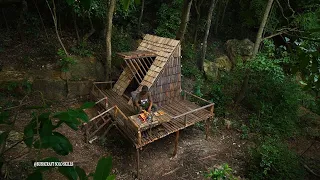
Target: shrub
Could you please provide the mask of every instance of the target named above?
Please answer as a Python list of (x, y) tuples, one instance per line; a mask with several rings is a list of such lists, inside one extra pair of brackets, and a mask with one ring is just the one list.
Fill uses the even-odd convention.
[(76, 63), (75, 58), (74, 60), (71, 56), (67, 56), (63, 50), (61, 49), (59, 49), (57, 53), (58, 54), (60, 58), (58, 62), (58, 64), (61, 68), (61, 71), (64, 72), (68, 72), (70, 67), (70, 65), (72, 65)]
[(213, 180), (236, 180), (235, 176), (234, 178), (233, 175), (233, 171), (229, 166), (227, 163), (224, 164), (216, 168), (215, 167), (213, 171), (212, 169), (209, 173), (205, 174), (205, 177), (208, 178), (212, 179)]
[[(256, 131), (262, 133), (263, 135), (274, 134), (282, 136), (288, 136), (293, 135), (297, 128), (298, 116), (298, 110), (301, 100), (301, 89), (295, 81), (291, 77), (286, 77), (280, 65), (277, 64), (278, 61), (272, 61), (263, 55), (259, 55), (255, 60), (250, 62), (246, 65), (239, 68), (245, 67), (251, 70), (249, 83), (244, 104), (252, 110), (254, 114), (251, 118), (251, 128)], [(245, 72), (243, 68), (241, 72)]]
[(215, 103), (215, 111), (217, 116), (224, 116), (227, 110), (227, 106), (230, 104), (232, 99), (230, 95), (225, 92), (224, 90), (225, 84), (220, 81), (215, 81), (217, 82), (210, 83), (206, 83), (208, 87), (203, 90), (206, 99), (210, 99), (211, 101)]
[(249, 178), (254, 180), (257, 179), (303, 179), (304, 175), (304, 169), (300, 166), (298, 157), (296, 154), (289, 150), (287, 146), (283, 143), (281, 143), (280, 139), (272, 138), (268, 137), (263, 140), (255, 147), (250, 149), (251, 158), (249, 168)]
[(179, 29), (180, 21), (180, 13), (182, 5), (182, 1), (180, 0), (174, 0), (172, 4), (170, 5), (163, 3), (157, 13), (157, 15), (159, 18), (158, 20), (159, 24), (155, 31), (158, 36), (161, 36), (171, 38), (175, 38), (177, 29)]

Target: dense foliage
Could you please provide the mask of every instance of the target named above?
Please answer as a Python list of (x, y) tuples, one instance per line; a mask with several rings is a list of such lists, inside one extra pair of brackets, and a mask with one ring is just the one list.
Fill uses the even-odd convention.
[[(320, 7), (317, 0), (306, 0), (274, 1), (264, 31), (260, 51), (255, 57), (238, 63), (230, 72), (219, 71), (219, 76), (215, 79), (207, 78), (202, 69), (197, 68), (196, 63), (201, 56), (203, 45), (203, 38), (207, 23), (207, 16), (211, 1), (193, 0), (190, 16), (182, 48), (182, 76), (192, 81), (194, 93), (215, 103), (215, 115), (222, 119), (229, 117), (230, 112), (234, 112), (237, 106), (241, 106), (248, 115), (246, 119), (238, 119), (234, 128), (240, 129), (242, 138), (252, 142), (249, 153), (250, 158), (246, 176), (252, 179), (303, 179), (305, 173), (300, 163), (300, 157), (288, 147), (287, 142), (289, 138), (305, 135), (302, 125), (309, 124), (301, 121), (298, 114), (301, 105), (315, 113), (320, 114), (320, 13)], [(3, 18), (0, 22), (1, 31), (5, 32), (5, 38), (18, 39), (22, 44), (26, 43), (25, 38), (31, 42), (36, 39), (47, 42), (49, 48), (39, 47), (39, 51), (46, 57), (54, 58), (61, 71), (66, 72), (76, 61), (73, 55), (86, 57), (93, 56), (104, 63), (105, 59), (106, 45), (107, 10), (111, 1), (97, 0), (61, 0), (49, 1), (24, 1), (20, 4), (0, 3)], [(112, 67), (120, 68), (122, 61), (116, 57), (116, 52), (120, 52), (134, 50), (140, 35), (138, 31), (140, 25), (142, 32), (170, 38), (175, 38), (181, 22), (183, 0), (158, 0), (146, 1), (143, 8), (140, 0), (122, 0), (116, 2), (116, 8), (113, 17), (111, 45), (112, 43)], [(222, 53), (226, 54), (223, 44), (228, 39), (242, 39), (247, 38), (254, 41), (266, 7), (268, 0), (243, 0), (239, 1), (221, 0), (215, 1), (212, 22), (208, 42), (206, 60), (213, 63)], [(66, 137), (55, 130), (63, 123), (75, 130), (83, 122), (88, 121), (82, 109), (72, 109), (56, 114), (52, 112), (33, 114), (30, 123), (24, 128), (25, 142), (28, 146), (39, 150), (44, 149), (51, 149), (60, 155), (68, 155), (72, 150), (72, 145)], [(0, 87), (0, 100), (20, 93), (26, 90), (31, 92), (31, 85), (29, 81), (25, 81), (20, 84), (9, 82)], [(214, 179), (224, 179), (230, 176), (232, 169), (225, 165), (211, 171), (207, 177)], [(239, 104), (233, 104), (241, 90), (246, 74), (249, 78), (247, 89), (244, 93), (244, 100)], [(78, 167), (66, 171), (59, 169), (68, 178), (83, 174), (83, 170)], [(12, 124), (8, 119), (10, 114), (1, 107), (0, 122)], [(7, 40), (0, 39), (0, 53), (6, 52)], [(31, 58), (27, 54), (22, 60), (27, 68)], [(36, 171), (33, 176), (41, 177), (42, 170)], [(5, 141), (7, 132), (1, 134), (1, 142)], [(110, 164), (110, 159), (103, 159), (103, 164)], [(13, 107), (12, 102), (6, 102), (4, 106)], [(61, 48), (64, 43), (69, 54)], [(0, 72), (2, 68), (2, 62), (0, 62)], [(315, 138), (316, 134), (309, 136)], [(53, 120), (60, 122), (55, 124)], [(54, 38), (56, 42), (50, 40)]]

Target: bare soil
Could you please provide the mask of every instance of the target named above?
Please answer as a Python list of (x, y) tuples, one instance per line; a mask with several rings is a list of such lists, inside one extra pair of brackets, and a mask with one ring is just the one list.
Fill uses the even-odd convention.
[[(151, 180), (162, 179), (204, 179), (204, 173), (209, 169), (227, 162), (234, 170), (236, 174), (241, 175), (244, 171), (246, 160), (245, 155), (246, 145), (246, 141), (240, 140), (240, 134), (234, 131), (222, 130), (211, 135), (208, 140), (205, 140), (205, 136), (203, 131), (196, 127), (191, 127), (180, 132), (180, 138), (178, 146), (178, 153), (174, 158), (172, 155), (175, 136), (171, 135), (144, 147), (140, 153), (140, 171), (141, 179)], [(71, 161), (83, 168), (88, 172), (93, 172), (100, 157), (105, 156), (112, 156), (113, 160), (113, 173), (120, 179), (126, 180), (131, 179), (135, 179), (136, 171), (136, 150), (115, 128), (110, 132), (105, 142), (101, 143), (98, 139), (92, 144), (85, 144), (84, 139), (83, 132), (80, 131), (76, 132), (66, 127), (62, 127), (61, 130), (71, 141), (74, 147), (74, 152), (66, 157), (60, 157), (64, 161)], [(58, 173), (49, 174), (48, 179), (62, 179)]]

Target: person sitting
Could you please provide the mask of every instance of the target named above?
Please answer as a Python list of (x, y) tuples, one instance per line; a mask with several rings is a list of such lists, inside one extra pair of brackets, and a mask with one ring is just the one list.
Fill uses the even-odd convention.
[(155, 112), (157, 110), (157, 106), (153, 103), (151, 95), (147, 86), (143, 86), (141, 91), (137, 95), (135, 99), (135, 103), (134, 104), (138, 111), (139, 112), (143, 111), (141, 110), (146, 110), (147, 112), (151, 112), (151, 111)]

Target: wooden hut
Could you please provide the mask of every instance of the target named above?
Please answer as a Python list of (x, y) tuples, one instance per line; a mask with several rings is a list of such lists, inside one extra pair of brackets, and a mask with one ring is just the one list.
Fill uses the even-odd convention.
[(156, 103), (160, 106), (167, 103), (169, 101), (176, 99), (180, 96), (181, 86), (181, 50), (180, 41), (177, 40), (150, 35), (146, 35), (137, 50), (133, 52), (118, 53), (124, 60), (127, 66), (126, 67), (113, 87), (113, 91), (120, 95), (122, 95), (128, 87), (130, 83), (134, 80), (140, 85), (137, 89), (144, 85), (148, 86), (154, 101)]
[[(179, 131), (198, 122), (207, 121), (206, 136), (208, 133), (209, 125), (208, 120), (214, 116), (214, 103), (205, 100), (181, 89), (181, 50), (180, 41), (151, 35), (146, 35), (136, 51), (118, 53), (118, 55), (124, 59), (124, 64), (123, 71), (116, 82), (97, 82), (93, 84), (92, 94), (99, 104), (103, 106), (104, 110), (99, 116), (103, 117), (109, 112), (118, 130), (133, 143), (137, 150), (138, 165), (136, 169), (139, 169), (139, 149), (148, 144), (173, 133), (176, 133), (176, 138), (174, 152), (174, 156), (177, 152), (177, 146), (179, 135)], [(151, 122), (143, 122), (138, 119), (131, 102), (131, 94), (140, 90), (143, 85), (148, 86), (154, 101), (160, 108), (161, 112), (159, 117), (154, 115)], [(93, 123), (94, 134), (103, 127), (99, 127), (98, 123)], [(87, 131), (87, 137), (92, 137), (91, 133)], [(105, 84), (112, 85), (107, 89)], [(96, 117), (91, 121), (100, 119)]]

